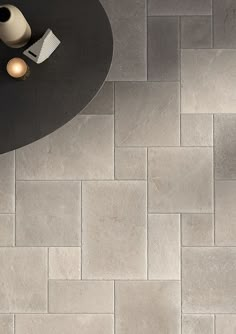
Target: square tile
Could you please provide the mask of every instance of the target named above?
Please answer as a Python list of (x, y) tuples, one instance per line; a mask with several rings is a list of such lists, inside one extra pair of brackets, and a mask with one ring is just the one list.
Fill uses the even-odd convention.
[(49, 250), (49, 279), (81, 279), (81, 249), (78, 247), (50, 247)]
[(149, 0), (148, 13), (150, 15), (158, 16), (159, 15), (211, 15), (212, 11), (212, 5), (211, 0)]
[(224, 314), (226, 315), (216, 315), (216, 334), (223, 334), (221, 333), (228, 334), (234, 334), (236, 330), (236, 315), (228, 315)]
[(15, 209), (15, 163), (14, 152), (4, 154), (0, 155), (0, 190), (1, 188), (0, 197), (0, 213), (14, 213)]
[(216, 244), (222, 246), (236, 246), (236, 227), (235, 223), (236, 217), (236, 208), (235, 204), (236, 198), (236, 181), (217, 181), (215, 185), (215, 232)]
[(214, 118), (214, 134), (215, 156), (215, 177), (218, 179), (236, 179), (236, 135), (235, 131), (236, 123), (236, 115), (216, 115)]
[(69, 281), (60, 281), (50, 280), (49, 283), (49, 312), (53, 313), (114, 313), (114, 283), (111, 281), (75, 281), (77, 280)]
[(116, 282), (115, 286), (116, 304), (115, 302), (116, 332), (118, 334), (155, 334), (159, 333), (180, 334), (180, 282), (152, 282), (144, 281), (142, 282)]
[(164, 215), (149, 215), (148, 222), (148, 253), (149, 275), (149, 279), (168, 280), (180, 280), (180, 219), (179, 215)]
[(0, 246), (13, 246), (14, 244), (15, 234), (14, 236), (15, 224), (15, 216), (13, 215), (4, 214), (0, 214)]
[(236, 50), (220, 50), (207, 49), (203, 50), (182, 50), (182, 66), (181, 64), (182, 74), (181, 78), (182, 82), (182, 113), (235, 113), (236, 101), (234, 88), (236, 84), (236, 64), (235, 60), (236, 56)]
[(13, 315), (0, 315), (0, 334), (14, 334), (14, 326)]
[(69, 180), (92, 179), (113, 179), (114, 173), (114, 120), (112, 115), (78, 115), (63, 127), (46, 137), (38, 141), (16, 151), (17, 177), (18, 180)]
[(34, 315), (16, 315), (16, 334), (76, 334), (80, 333), (87, 334), (94, 334), (94, 330), (96, 330), (96, 334), (113, 334), (113, 315), (89, 315), (85, 314), (81, 315), (45, 315), (38, 314)]
[(178, 17), (149, 17), (148, 20), (148, 80), (153, 81), (178, 81), (180, 77), (179, 48), (179, 21)]
[(8, 247), (6, 248), (2, 247), (0, 250), (0, 266), (1, 270), (0, 275), (0, 313), (44, 313), (47, 309), (47, 250), (42, 248), (12, 248)]
[(112, 65), (108, 76), (108, 80), (115, 81), (146, 80), (147, 75), (146, 72), (146, 15), (145, 0), (123, 0), (119, 1), (115, 0), (100, 0), (107, 13), (112, 26), (114, 45)]
[(185, 16), (181, 18), (181, 48), (193, 49), (210, 48), (212, 47), (212, 21), (211, 16)]
[(209, 214), (182, 214), (182, 246), (214, 246), (214, 219), (213, 215)]
[(182, 282), (183, 312), (186, 313), (231, 313), (236, 312), (236, 287), (235, 283), (236, 271), (236, 248), (210, 247), (211, 248), (204, 247), (194, 248), (183, 248), (182, 253)]
[(79, 182), (54, 181), (50, 182), (42, 181), (38, 182), (28, 181), (23, 182), (18, 182), (16, 187), (17, 193), (16, 210), (17, 214), (16, 225), (16, 246), (76, 246), (80, 245), (80, 238), (81, 194), (81, 187)]
[(146, 182), (142, 181), (108, 181), (106, 182), (84, 182), (82, 190), (82, 210), (83, 232), (83, 247), (82, 258), (83, 268), (82, 279), (142, 279), (146, 278), (146, 250), (147, 246), (146, 242), (147, 238), (146, 223)]
[(147, 179), (147, 148), (118, 148), (118, 146), (115, 150), (115, 178), (122, 180), (143, 180)]
[(213, 146), (213, 115), (201, 114), (181, 114), (181, 146)]
[(212, 315), (183, 315), (182, 320), (182, 334), (214, 334), (214, 316)]
[(148, 154), (148, 204), (150, 213), (187, 213), (191, 212), (198, 213), (209, 213), (213, 212), (213, 154), (212, 149), (206, 148), (150, 148)]
[(117, 83), (115, 86), (116, 101), (115, 112), (115, 138), (117, 146), (178, 146), (180, 141), (180, 132), (179, 105), (179, 83), (158, 83), (144, 82), (142, 83)]

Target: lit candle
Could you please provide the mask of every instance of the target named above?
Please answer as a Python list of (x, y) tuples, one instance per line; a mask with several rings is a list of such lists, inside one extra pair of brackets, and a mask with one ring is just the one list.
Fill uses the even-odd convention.
[(23, 59), (19, 58), (13, 58), (8, 62), (7, 67), (7, 71), (10, 76), (16, 79), (18, 79), (25, 80), (29, 75), (29, 68), (25, 61)]

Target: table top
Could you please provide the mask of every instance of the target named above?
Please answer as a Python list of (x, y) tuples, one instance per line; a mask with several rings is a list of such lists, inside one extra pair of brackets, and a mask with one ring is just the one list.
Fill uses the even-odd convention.
[[(0, 44), (0, 153), (5, 153), (33, 142), (51, 133), (66, 123), (79, 113), (92, 99), (104, 83), (111, 64), (113, 48), (112, 30), (107, 16), (99, 0), (43, 0), (39, 1), (23, 0), (14, 0), (9, 3), (17, 6), (22, 12), (32, 28), (32, 39), (26, 47), (18, 49), (11, 49), (1, 42)], [(49, 27), (61, 41), (60, 45), (48, 60), (41, 64), (35, 63), (23, 55), (23, 51), (42, 36)], [(30, 67), (31, 75), (26, 81), (19, 81), (12, 79), (6, 72), (6, 64), (12, 57), (22, 57)], [(2, 5), (6, 3), (1, 1)]]

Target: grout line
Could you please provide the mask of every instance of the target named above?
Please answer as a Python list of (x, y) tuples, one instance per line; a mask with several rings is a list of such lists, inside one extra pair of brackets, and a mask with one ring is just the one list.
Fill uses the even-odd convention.
[(157, 15), (151, 14), (153, 15), (148, 15), (148, 17), (154, 17), (154, 18), (158, 17), (163, 18), (174, 17), (179, 16), (188, 18), (191, 17), (202, 17), (202, 16), (206, 17), (210, 17), (212, 15), (210, 14), (191, 14), (189, 15), (185, 14), (187, 15), (181, 14), (177, 14), (161, 15)]
[(182, 332), (182, 321), (183, 311), (182, 313), (183, 307), (182, 308), (183, 304), (183, 300), (182, 285), (182, 214), (180, 214), (180, 290), (181, 309), (180, 308), (181, 318), (180, 324), (181, 334)]
[(80, 221), (81, 227), (80, 225), (81, 231), (79, 232), (81, 232), (80, 249), (80, 266), (81, 264), (80, 271), (81, 271), (80, 274), (80, 278), (82, 281), (83, 273), (83, 267), (82, 263), (83, 259), (82, 255), (83, 243), (83, 218), (82, 205), (83, 203), (82, 198), (83, 190), (82, 192), (83, 188), (83, 182), (81, 182), (81, 210), (80, 214), (81, 218), (81, 223)]
[(149, 156), (148, 152), (148, 148), (147, 148), (146, 165), (146, 170), (147, 168), (146, 174), (147, 172), (146, 189), (146, 223), (146, 243), (147, 241), (146, 248), (146, 263), (147, 269), (146, 267), (147, 275), (147, 280), (149, 280), (149, 230), (148, 213), (148, 189), (149, 191), (148, 182), (148, 160)]
[(115, 308), (116, 302), (115, 303), (116, 299), (115, 286), (116, 288), (115, 280), (114, 281), (114, 288), (113, 286), (114, 290), (114, 311), (113, 309), (114, 313), (114, 319), (113, 323), (114, 327), (114, 334), (116, 333), (116, 306)]
[(148, 18), (149, 20), (148, 13), (148, 0), (146, 0), (146, 78), (148, 82), (152, 82), (150, 81), (149, 80), (149, 65), (148, 67), (149, 61), (148, 62), (149, 57), (149, 27), (148, 29), (149, 25), (149, 21)]
[(213, 229), (214, 227), (213, 236), (213, 241), (214, 247), (216, 244), (216, 232), (215, 215), (215, 183), (216, 183), (215, 176), (215, 119), (213, 114), (213, 203), (214, 215), (213, 220), (214, 218), (214, 222)]
[(213, 333), (216, 334), (216, 314), (214, 314), (213, 327)]
[(16, 246), (16, 149), (14, 152), (14, 179), (15, 177), (14, 182), (14, 186), (15, 196), (14, 200), (15, 198), (14, 205), (15, 206), (14, 209), (15, 214), (14, 227), (14, 246)]
[(211, 1), (212, 6), (212, 10), (211, 21), (211, 29), (212, 29), (211, 34), (212, 42), (211, 40), (211, 45), (214, 50), (214, 44), (215, 46), (214, 39), (215, 39), (214, 32), (214, 0)]
[(116, 177), (116, 166), (115, 149), (116, 148), (115, 141), (115, 118), (116, 110), (115, 105), (116, 101), (115, 96), (116, 92), (115, 87), (115, 82), (113, 82), (113, 111), (114, 125), (113, 142), (114, 148), (113, 146), (114, 158), (114, 174), (113, 176), (115, 181)]
[(15, 313), (13, 316), (13, 333), (15, 334), (16, 332), (16, 325), (15, 327), (16, 320), (15, 322), (16, 318), (15, 320)]
[[(134, 278), (136, 279), (128, 278), (121, 279), (113, 278), (99, 278), (90, 279), (86, 278), (82, 281), (85, 282), (114, 282), (114, 280), (117, 282), (148, 282), (146, 278), (139, 278), (141, 279)], [(152, 279), (149, 281), (156, 282), (180, 282), (180, 279)], [(77, 282), (82, 280), (74, 279), (50, 279), (50, 281), (71, 282), (75, 281), (76, 282)], [(190, 246), (189, 248), (191, 248)]]
[(180, 135), (179, 141), (179, 145), (182, 146), (182, 121), (181, 117), (182, 113), (182, 50), (181, 52), (182, 45), (181, 41), (182, 37), (181, 38), (182, 32), (181, 27), (182, 19), (183, 18), (179, 17), (179, 78), (180, 82), (179, 87), (179, 116), (180, 130), (179, 137)]
[(47, 249), (47, 313), (49, 313), (49, 246)]

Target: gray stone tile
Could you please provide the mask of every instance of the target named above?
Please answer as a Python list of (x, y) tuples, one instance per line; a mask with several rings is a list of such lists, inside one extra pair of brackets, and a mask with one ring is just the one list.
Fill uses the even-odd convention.
[(108, 80), (115, 81), (119, 81), (146, 80), (147, 75), (146, 72), (146, 11), (145, 0), (122, 0), (118, 1), (114, 0), (101, 0), (101, 2), (108, 14), (111, 23), (113, 34), (114, 42), (113, 59), (111, 69), (108, 75)]
[(179, 126), (179, 83), (158, 83), (144, 82), (142, 83), (117, 83), (115, 86), (116, 99), (115, 120), (115, 133), (116, 145), (121, 146), (178, 146), (180, 141)]
[(2, 315), (4, 314), (0, 315), (0, 334), (14, 334), (13, 316), (14, 315)]
[(191, 212), (198, 213), (211, 213), (213, 210), (213, 155), (212, 149), (208, 148), (188, 148), (183, 147), (179, 148), (150, 148), (148, 154), (148, 204), (150, 213), (187, 213)]
[(114, 121), (113, 116), (107, 115), (94, 116), (94, 115), (79, 115), (70, 122), (55, 132), (44, 138), (32, 144), (17, 150), (16, 154), (17, 166), (17, 180), (69, 180), (92, 179), (111, 179), (114, 175), (114, 132)]
[(0, 246), (13, 246), (14, 242), (14, 231), (15, 221), (15, 217), (16, 216), (7, 214), (1, 215), (0, 213)]
[(0, 172), (1, 170), (0, 177), (0, 213), (13, 213), (15, 210), (15, 165), (14, 152), (4, 154), (0, 155)]
[(49, 312), (53, 313), (113, 313), (114, 311), (114, 298), (113, 300), (114, 292), (114, 283), (111, 281), (59, 281), (51, 280), (49, 283)]
[(106, 182), (84, 182), (82, 190), (82, 210), (83, 232), (83, 243), (82, 260), (83, 266), (82, 279), (142, 279), (146, 278), (146, 250), (147, 246), (146, 241), (147, 237), (146, 224), (146, 182), (142, 181), (108, 181)]
[(147, 152), (146, 148), (118, 148), (118, 146), (115, 150), (115, 178), (122, 180), (143, 180), (147, 178)]
[(211, 0), (149, 0), (148, 13), (150, 15), (205, 15), (211, 15), (212, 11), (212, 7)]
[(220, 50), (207, 49), (203, 50), (182, 50), (181, 81), (182, 79), (182, 112), (185, 113), (235, 113), (236, 102), (235, 98), (236, 74), (235, 76), (236, 66), (235, 60), (236, 54), (236, 50)]
[(215, 155), (215, 177), (218, 179), (236, 179), (236, 135), (235, 131), (236, 123), (236, 115), (216, 115), (214, 119), (214, 133)]
[(17, 183), (17, 195), (16, 210), (17, 214), (16, 225), (16, 246), (76, 246), (80, 245), (80, 218), (81, 214), (80, 195), (80, 182), (55, 181), (51, 182), (43, 181), (40, 182), (26, 181)]
[(49, 250), (49, 279), (81, 279), (81, 247), (50, 247)]
[(94, 98), (89, 104), (80, 114), (93, 115), (106, 115), (113, 114), (114, 112), (114, 83), (112, 82), (105, 82), (103, 86), (96, 96)]
[(214, 316), (212, 315), (183, 315), (182, 320), (182, 334), (214, 334)]
[(181, 18), (181, 48), (193, 49), (210, 48), (212, 47), (212, 21), (211, 16), (185, 16)]
[(148, 20), (148, 80), (153, 81), (175, 81), (179, 80), (180, 76), (179, 71), (180, 64), (179, 63), (179, 19), (176, 17), (149, 17)]
[(148, 222), (148, 253), (149, 275), (149, 279), (168, 280), (180, 280), (180, 219), (179, 215), (149, 215)]
[(87, 334), (93, 334), (96, 330), (96, 334), (113, 334), (113, 315), (90, 315), (86, 314), (80, 315), (47, 315), (37, 314), (35, 315), (16, 315), (16, 334), (76, 334), (80, 333)]
[(40, 248), (12, 248), (8, 247), (6, 248), (2, 247), (0, 250), (0, 269), (1, 267), (0, 276), (0, 313), (42, 313), (46, 312), (47, 308), (47, 250)]
[(182, 246), (214, 246), (214, 219), (213, 215), (209, 214), (182, 214)]
[(214, 48), (222, 48), (224, 49), (229, 48), (236, 48), (235, 25), (235, 0), (213, 0), (214, 8)]
[(202, 247), (196, 248), (183, 248), (182, 253), (182, 282), (183, 312), (186, 313), (231, 313), (236, 312), (236, 287), (235, 283), (236, 271), (236, 248), (222, 247)]
[(217, 245), (230, 246), (236, 246), (236, 227), (235, 223), (236, 215), (236, 208), (235, 204), (236, 198), (236, 181), (217, 181), (215, 185), (215, 236)]
[(216, 315), (216, 334), (223, 334), (221, 333), (228, 334), (233, 334), (235, 333), (236, 325), (236, 315), (228, 315), (224, 314), (226, 315)]
[(159, 282), (143, 281), (141, 282), (116, 282), (115, 287), (116, 302), (115, 305), (116, 328), (115, 332), (118, 334), (155, 334), (159, 333), (180, 334), (180, 282)]
[(181, 146), (213, 146), (213, 115), (201, 114), (181, 114)]

